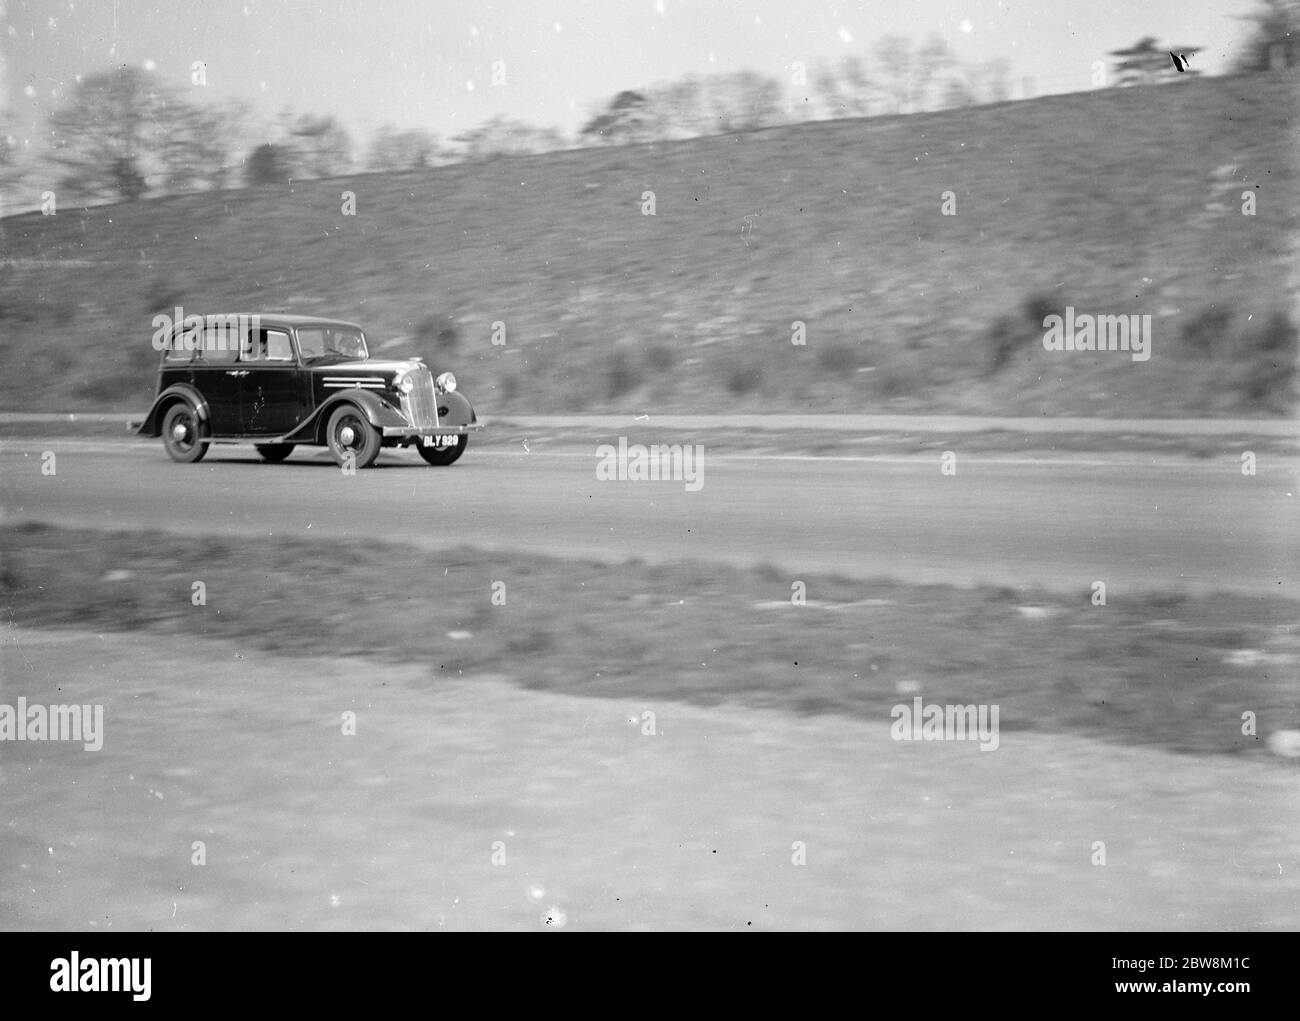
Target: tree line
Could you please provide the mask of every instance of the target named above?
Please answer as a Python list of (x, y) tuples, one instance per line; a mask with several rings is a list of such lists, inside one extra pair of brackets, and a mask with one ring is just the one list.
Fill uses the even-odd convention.
[[(283, 111), (271, 130), (253, 128), (250, 110), (244, 103), (198, 104), (150, 70), (123, 66), (83, 77), (67, 101), (50, 115), (44, 148), (26, 165), (12, 134), (0, 123), (0, 201), (9, 203), (38, 177), (75, 202), (135, 200), (145, 196), (277, 183), (366, 171), (408, 171), (468, 160), (598, 145), (640, 143), (758, 129), (796, 121), (907, 114), (1011, 99), (1007, 60), (970, 65), (957, 60), (940, 37), (934, 33), (919, 44), (894, 34), (881, 39), (867, 55), (849, 55), (836, 64), (790, 65), (788, 82), (753, 70), (684, 79), (619, 92), (593, 112), (573, 137), (502, 115), (445, 140), (424, 129), (378, 128), (363, 151), (335, 116)], [(1300, 63), (1300, 0), (1260, 0), (1247, 41), (1231, 70), (1239, 73), (1290, 69)], [(1176, 77), (1182, 72), (1152, 37), (1145, 37), (1131, 47), (1111, 52), (1111, 84), (1123, 86)], [(1179, 47), (1179, 56), (1196, 54), (1200, 47)], [(36, 206), (39, 193), (25, 196), (27, 207)]]

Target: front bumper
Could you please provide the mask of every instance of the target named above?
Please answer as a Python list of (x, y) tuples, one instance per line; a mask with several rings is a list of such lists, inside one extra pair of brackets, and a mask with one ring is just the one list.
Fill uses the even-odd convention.
[(469, 424), (456, 426), (448, 425), (428, 427), (420, 427), (408, 425), (402, 426), (385, 426), (380, 429), (381, 435), (385, 438), (414, 438), (427, 436), (450, 435), (465, 435), (483, 428), (483, 423), (475, 421)]

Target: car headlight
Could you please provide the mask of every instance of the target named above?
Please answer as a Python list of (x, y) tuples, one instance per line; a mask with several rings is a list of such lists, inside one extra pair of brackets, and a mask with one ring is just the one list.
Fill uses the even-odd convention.
[(457, 383), (455, 377), (451, 372), (444, 372), (437, 377), (435, 381), (435, 387), (439, 393), (450, 393), (456, 391)]
[(414, 388), (414, 382), (410, 376), (406, 374), (402, 374), (395, 379), (394, 386), (401, 394), (409, 394)]

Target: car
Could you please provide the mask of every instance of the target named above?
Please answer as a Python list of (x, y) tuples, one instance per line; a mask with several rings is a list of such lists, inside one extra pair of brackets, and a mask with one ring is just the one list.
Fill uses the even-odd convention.
[(427, 464), (446, 467), (462, 457), (470, 432), (482, 428), (469, 401), (458, 390), (454, 375), (446, 370), (435, 377), (421, 357), (391, 360), (371, 358), (365, 331), (356, 323), (312, 316), (283, 314), (181, 315), (178, 308), (176, 317), (156, 316), (153, 346), (161, 352), (155, 399), (137, 434), (161, 439), (167, 454), (176, 462), (193, 463), (202, 459), (213, 444), (252, 443), (265, 462), (283, 462), (297, 446), (325, 446), (340, 466), (360, 469), (372, 465), (382, 449), (414, 446)]

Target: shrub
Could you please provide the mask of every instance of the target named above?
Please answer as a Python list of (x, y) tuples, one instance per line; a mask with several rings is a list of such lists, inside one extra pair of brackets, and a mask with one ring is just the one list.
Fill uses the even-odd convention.
[(649, 367), (656, 372), (663, 373), (670, 371), (674, 367), (675, 355), (671, 348), (662, 344), (653, 344), (646, 350), (646, 360)]
[(1008, 364), (1015, 349), (1022, 340), (1020, 324), (1010, 316), (1002, 315), (985, 331), (985, 343), (989, 351), (989, 374), (996, 374)]
[(268, 143), (256, 147), (248, 156), (245, 163), (245, 180), (248, 185), (253, 186), (287, 183), (289, 177), (291, 160), (289, 152), (285, 147)]
[(459, 344), (460, 334), (455, 324), (455, 316), (429, 315), (422, 319), (416, 326), (416, 338), (422, 348), (431, 348), (440, 351), (454, 351)]
[(1257, 323), (1253, 321), (1244, 334), (1244, 347), (1248, 351), (1272, 354), (1287, 359), (1293, 360), (1297, 350), (1297, 329), (1285, 312), (1277, 309), (1266, 319)]
[(1054, 300), (1043, 294), (1035, 294), (1026, 299), (1022, 306), (1022, 315), (1028, 327), (1036, 333), (1044, 329), (1042, 325), (1045, 318), (1054, 314), (1060, 314), (1060, 310)]
[(164, 278), (156, 278), (147, 286), (144, 296), (144, 302), (146, 310), (150, 315), (164, 313), (171, 315), (177, 307), (184, 307), (184, 291), (171, 280)]
[(638, 374), (626, 349), (620, 347), (611, 352), (607, 363), (605, 375), (606, 381), (606, 396), (611, 399), (617, 398), (631, 391), (636, 386)]
[(877, 395), (883, 399), (914, 396), (922, 386), (923, 378), (913, 365), (901, 364), (893, 364), (881, 368), (874, 376)]
[(555, 638), (550, 631), (539, 628), (532, 628), (526, 633), (514, 633), (508, 640), (506, 644), (507, 651), (516, 656), (535, 656), (552, 651), (556, 646)]
[(1217, 351), (1226, 349), (1229, 338), (1229, 328), (1233, 313), (1228, 307), (1211, 304), (1189, 319), (1184, 321), (1180, 331), (1181, 342), (1192, 352), (1203, 357), (1214, 357)]
[(1276, 311), (1269, 317), (1243, 331), (1240, 346), (1243, 355), (1248, 361), (1240, 381), (1242, 394), (1248, 401), (1274, 411), (1287, 410), (1286, 405), (1292, 398), (1292, 388), (1296, 373), (1297, 329), (1284, 312)]
[(840, 375), (852, 372), (858, 368), (861, 362), (861, 357), (856, 347), (848, 344), (832, 344), (818, 349), (817, 360), (820, 367), (830, 373)]
[(1031, 349), (1033, 345), (1041, 341), (1044, 329), (1043, 322), (1048, 316), (1062, 313), (1057, 300), (1037, 292), (1027, 297), (1021, 306), (1018, 316), (1005, 314), (997, 318), (985, 332), (985, 345), (988, 351), (990, 374), (995, 374), (1007, 366), (1018, 348)]
[(77, 312), (76, 298), (67, 292), (61, 292), (58, 298), (53, 297), (50, 288), (34, 293), (25, 293), (17, 287), (11, 290), (0, 291), (0, 320), (16, 324), (49, 322), (65, 324), (75, 319)]
[(756, 390), (761, 386), (763, 378), (762, 370), (759, 366), (751, 364), (733, 365), (727, 374), (727, 388), (734, 395), (743, 396)]

